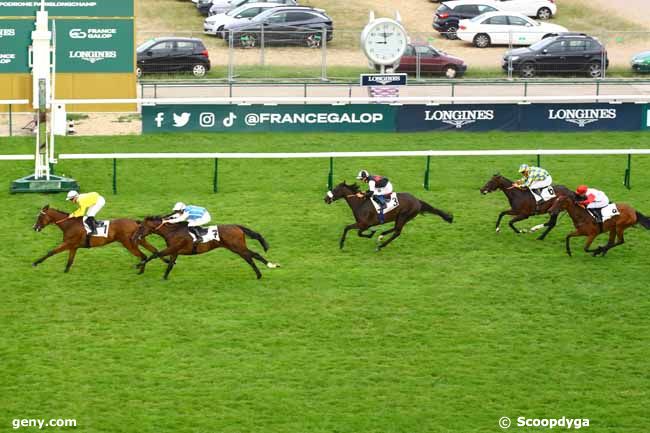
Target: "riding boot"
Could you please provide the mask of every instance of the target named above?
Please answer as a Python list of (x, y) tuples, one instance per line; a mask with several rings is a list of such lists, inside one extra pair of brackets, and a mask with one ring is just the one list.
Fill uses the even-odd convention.
[(191, 227), (189, 228), (195, 236), (194, 245), (194, 247), (198, 246), (202, 241), (202, 239), (201, 228), (198, 226), (194, 227)]
[(89, 216), (86, 218), (86, 222), (90, 230), (89, 236), (92, 236), (97, 234), (97, 223), (94, 217), (93, 216)]
[(602, 224), (602, 209), (600, 208), (594, 208), (592, 209), (591, 210), (593, 215), (597, 223)]

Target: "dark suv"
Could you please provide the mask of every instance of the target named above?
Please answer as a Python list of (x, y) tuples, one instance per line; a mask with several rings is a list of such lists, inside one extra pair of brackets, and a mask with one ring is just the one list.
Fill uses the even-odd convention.
[(192, 72), (195, 77), (202, 77), (209, 71), (211, 66), (207, 49), (200, 39), (192, 38), (186, 38), (166, 37), (152, 39), (140, 45), (137, 49), (137, 68), (136, 70), (138, 78), (144, 73)]
[(580, 73), (585, 73), (591, 77), (598, 78), (603, 75), (603, 63), (606, 70), (609, 65), (606, 48), (595, 38), (581, 33), (563, 33), (557, 36), (547, 38), (529, 47), (510, 50), (504, 56), (501, 67), (507, 72), (511, 63), (513, 72), (525, 78), (531, 78), (540, 73), (560, 74), (565, 73), (575, 74)]
[(457, 39), (456, 33), (458, 29), (459, 21), (463, 19), (470, 19), (488, 12), (497, 11), (496, 7), (483, 3), (479, 0), (475, 3), (470, 3), (464, 2), (460, 4), (454, 1), (442, 3), (434, 14), (433, 24), (433, 28), (449, 39)]
[(300, 6), (281, 6), (266, 10), (250, 20), (235, 23), (225, 28), (223, 34), (225, 40), (228, 41), (232, 33), (233, 45), (250, 48), (260, 45), (262, 36), (265, 44), (303, 44), (314, 49), (321, 46), (324, 32), (328, 42), (333, 39), (333, 27), (332, 20), (322, 9)]

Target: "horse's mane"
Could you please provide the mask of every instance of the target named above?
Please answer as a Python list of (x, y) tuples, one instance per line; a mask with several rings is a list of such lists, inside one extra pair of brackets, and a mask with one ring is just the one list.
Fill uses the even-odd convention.
[(503, 179), (505, 182), (512, 183), (514, 182), (512, 181), (501, 174), (501, 173), (498, 172), (494, 174), (493, 177), (497, 177)]
[(344, 180), (343, 185), (345, 186), (352, 190), (353, 192), (357, 192), (359, 191), (359, 187), (356, 183), (348, 185)]

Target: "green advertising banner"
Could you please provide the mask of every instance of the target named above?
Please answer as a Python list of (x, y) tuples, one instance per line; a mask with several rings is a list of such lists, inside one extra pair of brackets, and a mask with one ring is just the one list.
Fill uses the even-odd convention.
[(395, 131), (395, 106), (376, 104), (338, 106), (326, 105), (309, 105), (253, 106), (221, 105), (163, 105), (143, 107), (143, 133), (166, 132), (209, 131), (213, 132), (238, 131), (347, 131), (351, 132), (370, 131)]
[(33, 21), (23, 20), (0, 20), (0, 73), (28, 73), (30, 70), (28, 60), (28, 48), (31, 44), (31, 33), (34, 29), (34, 25)]
[(642, 119), (642, 129), (650, 129), (650, 105), (644, 105)]
[(56, 72), (110, 73), (117, 72), (134, 72), (134, 19), (120, 20), (70, 19), (66, 20), (58, 19), (56, 23)]
[[(134, 17), (134, 0), (99, 0), (91, 1), (69, 0), (46, 0), (45, 5), (50, 17), (66, 16), (83, 17)], [(5, 16), (11, 16), (32, 17), (36, 15), (36, 11), (40, 9), (40, 1), (7, 1), (0, 0), (0, 15)]]

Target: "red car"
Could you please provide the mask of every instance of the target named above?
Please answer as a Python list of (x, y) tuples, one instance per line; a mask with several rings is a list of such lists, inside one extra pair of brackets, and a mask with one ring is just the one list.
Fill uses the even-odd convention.
[(399, 65), (394, 72), (399, 72), (412, 74), (416, 74), (418, 58), (419, 57), (420, 74), (439, 74), (447, 76), (449, 78), (460, 77), (466, 72), (467, 66), (464, 61), (460, 58), (452, 56), (425, 43), (414, 43), (408, 45), (405, 53), (402, 57)]

